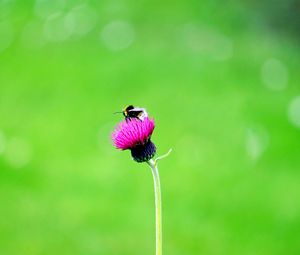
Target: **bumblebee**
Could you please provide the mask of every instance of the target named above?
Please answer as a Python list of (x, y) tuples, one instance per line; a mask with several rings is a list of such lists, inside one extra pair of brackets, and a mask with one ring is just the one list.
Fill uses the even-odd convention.
[(147, 113), (146, 109), (137, 107), (132, 106), (134, 105), (128, 105), (130, 106), (126, 106), (122, 111), (122, 112), (124, 116), (126, 121), (130, 120), (131, 119), (136, 118), (142, 121), (147, 117), (148, 117), (148, 113)]

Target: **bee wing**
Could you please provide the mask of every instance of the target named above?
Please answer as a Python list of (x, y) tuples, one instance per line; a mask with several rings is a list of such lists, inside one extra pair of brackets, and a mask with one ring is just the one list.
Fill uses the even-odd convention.
[(128, 110), (128, 112), (136, 112), (145, 111), (145, 109), (143, 108), (136, 107), (133, 109)]
[(133, 109), (128, 111), (131, 112), (139, 112), (139, 115), (138, 116), (140, 120), (144, 120), (147, 116), (148, 118), (148, 114), (145, 108), (136, 107)]
[(140, 112), (139, 117), (143, 122), (144, 119), (148, 117), (148, 113), (147, 112), (144, 108), (140, 108), (141, 110), (141, 114)]

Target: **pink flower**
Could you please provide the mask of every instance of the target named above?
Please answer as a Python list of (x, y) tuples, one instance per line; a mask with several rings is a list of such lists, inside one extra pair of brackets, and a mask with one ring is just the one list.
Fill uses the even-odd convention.
[(137, 118), (133, 118), (129, 120), (123, 121), (116, 127), (111, 137), (115, 147), (118, 149), (125, 150), (129, 149), (134, 160), (138, 162), (142, 162), (149, 161), (155, 155), (156, 149), (155, 145), (150, 140), (152, 134), (155, 127), (154, 120), (146, 117), (143, 121)]

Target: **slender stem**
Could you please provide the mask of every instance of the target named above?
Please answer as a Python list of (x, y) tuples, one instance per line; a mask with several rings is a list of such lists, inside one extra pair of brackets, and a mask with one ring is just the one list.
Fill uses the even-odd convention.
[(155, 199), (155, 204), (156, 224), (156, 255), (162, 255), (162, 214), (161, 197), (161, 193), (160, 180), (157, 165), (156, 163), (152, 158), (148, 163), (152, 171), (154, 183)]
[(160, 160), (166, 158), (168, 155), (169, 157), (169, 155), (172, 151), (172, 149), (168, 149), (170, 150), (165, 154), (156, 158), (155, 163), (156, 163)]

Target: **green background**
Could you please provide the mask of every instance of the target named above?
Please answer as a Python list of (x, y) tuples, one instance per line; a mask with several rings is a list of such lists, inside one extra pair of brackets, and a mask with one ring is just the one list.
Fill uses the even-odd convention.
[(163, 195), (163, 216), (164, 254), (173, 255), (255, 255), (300, 254), (300, 100), (299, 1), (141, 1), (118, 1), (0, 0), (0, 255), (92, 255), (97, 254), (146, 255), (155, 253), (154, 204), (153, 186), (151, 172), (147, 165), (135, 163), (128, 152), (117, 151), (111, 144), (110, 133), (123, 116), (111, 114), (129, 104), (145, 107), (157, 123), (153, 137), (160, 156), (173, 147), (173, 153), (159, 164)]

